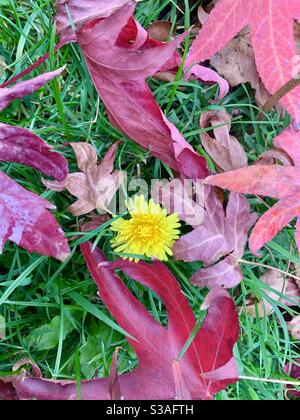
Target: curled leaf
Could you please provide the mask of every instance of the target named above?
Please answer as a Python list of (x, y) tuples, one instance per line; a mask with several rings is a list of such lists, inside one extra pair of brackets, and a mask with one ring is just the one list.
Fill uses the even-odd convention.
[(221, 171), (227, 171), (236, 169), (247, 166), (247, 155), (237, 138), (230, 135), (231, 119), (228, 113), (224, 110), (220, 111), (209, 111), (201, 114), (200, 123), (200, 128), (205, 129), (211, 127), (213, 131), (214, 137), (209, 132), (203, 131), (200, 135), (202, 145)]
[(46, 200), (28, 191), (19, 185), (5, 174), (0, 172), (0, 183), (1, 187), (0, 194), (0, 214), (1, 218), (0, 235), (0, 253), (6, 241), (10, 240), (25, 249), (32, 253), (35, 252), (56, 258), (63, 261), (68, 257), (70, 252), (67, 240), (65, 238), (62, 230), (56, 220), (48, 210), (56, 208)]
[[(63, 37), (72, 34), (72, 26), (73, 24), (78, 31), (88, 21), (98, 18), (104, 18), (109, 16), (129, 1), (127, 0), (56, 0), (56, 10), (57, 8), (56, 22), (57, 30), (59, 35)], [(69, 13), (71, 12), (71, 22)]]
[(109, 390), (111, 397), (112, 400), (122, 400), (123, 398), (122, 393), (119, 382), (118, 377), (117, 366), (118, 368), (118, 354), (119, 348), (116, 348), (114, 352), (113, 357), (110, 373), (109, 382)]
[(5, 124), (0, 123), (0, 161), (13, 162), (30, 166), (40, 171), (46, 175), (61, 181), (65, 179), (68, 173), (68, 165), (66, 160), (61, 154), (57, 153), (38, 136), (26, 129)]
[(55, 71), (46, 73), (45, 73), (35, 78), (22, 82), (18, 83), (12, 87), (8, 88), (0, 88), (0, 111), (7, 107), (11, 101), (22, 98), (34, 92), (62, 73), (66, 67), (63, 67)]

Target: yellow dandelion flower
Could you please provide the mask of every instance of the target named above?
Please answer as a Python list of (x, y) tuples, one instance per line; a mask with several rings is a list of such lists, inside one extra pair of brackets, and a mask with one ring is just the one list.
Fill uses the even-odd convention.
[[(142, 194), (128, 201), (127, 206), (131, 218), (127, 220), (122, 218), (118, 219), (111, 224), (111, 231), (118, 233), (111, 242), (115, 252), (136, 255), (144, 255), (150, 258), (154, 257), (165, 262), (172, 253), (171, 247), (179, 237), (180, 232), (178, 228), (180, 227), (179, 218), (178, 214), (167, 215), (167, 210), (163, 208), (152, 199), (148, 203)], [(139, 258), (130, 258), (130, 260), (139, 261)]]

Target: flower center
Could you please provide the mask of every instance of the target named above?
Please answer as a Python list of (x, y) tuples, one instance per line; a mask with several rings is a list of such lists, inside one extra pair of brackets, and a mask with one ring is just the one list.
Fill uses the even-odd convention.
[(150, 240), (152, 242), (150, 243), (155, 243), (161, 239), (163, 233), (162, 229), (158, 224), (159, 222), (155, 216), (139, 216), (134, 219), (134, 232), (137, 237), (141, 240), (145, 242)]

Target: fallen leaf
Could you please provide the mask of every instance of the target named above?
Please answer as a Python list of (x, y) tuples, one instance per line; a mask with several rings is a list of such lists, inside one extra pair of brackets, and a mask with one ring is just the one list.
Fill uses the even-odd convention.
[(285, 290), (285, 296), (280, 297), (280, 302), (285, 305), (291, 307), (296, 306), (300, 304), (300, 288), (298, 284), (299, 281), (294, 278), (287, 277), (284, 284)]
[(213, 84), (217, 83), (219, 87), (219, 94), (214, 102), (218, 102), (228, 94), (229, 88), (227, 81), (219, 76), (220, 75), (210, 68), (198, 65), (195, 65), (190, 68), (188, 65), (185, 65), (185, 73), (184, 78), (185, 80), (194, 79), (198, 79), (207, 84)]
[[(155, 101), (145, 79), (159, 71), (168, 60), (172, 57), (184, 35), (179, 37), (171, 43), (151, 48), (149, 44), (136, 49), (127, 49), (119, 47), (115, 44), (121, 31), (132, 15), (135, 5), (132, 1), (111, 16), (100, 22), (92, 22), (77, 33), (78, 42), (82, 49), (86, 59), (88, 67), (95, 85), (108, 110), (109, 116), (112, 124), (147, 150), (150, 148), (154, 156), (165, 162), (172, 168), (188, 176), (193, 169), (193, 177), (202, 178), (207, 171), (205, 159), (196, 154), (193, 149), (183, 138), (179, 132), (166, 118)], [(189, 163), (185, 165), (181, 160), (189, 159)], [(122, 107), (119, 106), (119, 97), (122, 97)], [(193, 158), (193, 167), (190, 163), (190, 158)], [(184, 171), (188, 169), (188, 175)]]
[(69, 143), (76, 155), (78, 168), (83, 172), (69, 174), (65, 180), (61, 182), (57, 182), (42, 180), (45, 186), (55, 191), (62, 191), (66, 189), (74, 196), (79, 199), (69, 207), (69, 211), (75, 216), (87, 214), (96, 209), (101, 212), (106, 212), (113, 198), (123, 181), (123, 173), (119, 171), (113, 171), (113, 166), (117, 149), (119, 143), (115, 143), (109, 150), (99, 165), (97, 165), (97, 153), (95, 148), (91, 145), (87, 143)]
[[(255, 63), (255, 59), (251, 41), (251, 35), (249, 27), (247, 27), (239, 32), (237, 36), (226, 44), (227, 45), (223, 48), (211, 58), (210, 63), (217, 71), (217, 72), (229, 82), (230, 86), (234, 87), (240, 84), (249, 82), (251, 86), (256, 92), (256, 102), (261, 106), (265, 104), (270, 97), (261, 80)], [(201, 24), (203, 25), (209, 16), (200, 5), (198, 12), (198, 17)]]
[[(209, 177), (205, 181), (207, 184), (216, 186), (233, 191), (246, 194), (253, 194), (267, 196), (281, 200), (276, 204), (261, 217), (252, 232), (249, 243), (250, 251), (255, 254), (261, 249), (263, 245), (270, 241), (279, 231), (296, 217), (300, 216), (300, 180), (299, 176), (300, 154), (300, 135), (292, 128), (288, 128), (279, 136), (275, 140), (275, 145), (281, 148), (291, 156), (295, 166), (265, 165), (256, 165)], [(296, 229), (296, 241), (300, 251), (300, 222), (298, 221)]]
[(80, 230), (84, 232), (86, 232), (93, 231), (97, 229), (103, 224), (111, 219), (109, 215), (108, 214), (100, 215), (95, 212), (93, 212), (88, 215), (90, 220), (89, 219), (88, 223), (86, 218), (80, 220), (79, 222)]
[(224, 110), (219, 111), (210, 111), (202, 113), (200, 119), (200, 128), (205, 129), (211, 127), (214, 135), (214, 138), (209, 132), (205, 131), (201, 132), (200, 136), (202, 145), (206, 151), (221, 171), (227, 171), (237, 169), (246, 166), (248, 161), (246, 153), (236, 137), (230, 136), (231, 120), (229, 114)]
[(223, 286), (227, 288), (231, 288), (236, 286), (242, 281), (243, 277), (239, 262), (239, 256), (233, 252), (231, 255), (227, 256), (222, 260), (215, 264), (197, 271), (191, 278), (190, 280), (193, 285), (203, 288), (204, 287), (208, 287), (210, 288), (218, 285)]
[(254, 163), (258, 165), (271, 165), (276, 164), (278, 163), (283, 165), (284, 166), (292, 166), (293, 162), (289, 155), (281, 149), (277, 148), (273, 148), (275, 149), (268, 150), (262, 153), (257, 159)]
[[(107, 263), (102, 253), (97, 249), (93, 250), (92, 244), (87, 243), (82, 245), (82, 250), (90, 271), (98, 287), (101, 298), (115, 319), (134, 339), (126, 337), (134, 349), (139, 359), (139, 367), (132, 372), (119, 376), (118, 381), (125, 400), (169, 400), (179, 397), (178, 366), (174, 377), (174, 363), (191, 334), (196, 323), (196, 319), (176, 280), (164, 265), (157, 261), (152, 264), (130, 262), (122, 260), (113, 264)], [(208, 400), (229, 384), (237, 381), (238, 375), (236, 363), (233, 358), (233, 347), (237, 340), (239, 329), (237, 314), (232, 299), (224, 289), (215, 288), (206, 297), (205, 308), (209, 308), (201, 327), (183, 356), (179, 359), (180, 373), (180, 383), (184, 385), (184, 397), (189, 392), (190, 398)], [(9, 377), (20, 399), (76, 399), (77, 386), (75, 382), (61, 381), (53, 381), (37, 378), (23, 377), (21, 381), (17, 378)], [(129, 291), (121, 280), (114, 273), (113, 269), (120, 269), (131, 278), (152, 289), (164, 301), (168, 314), (168, 327), (164, 327), (152, 317), (146, 309)], [(110, 399), (108, 380), (104, 378), (81, 382), (81, 399)], [(155, 345), (159, 341), (160, 346)]]
[[(197, 226), (202, 224), (204, 216), (204, 205), (203, 186), (203, 182), (200, 184), (194, 185), (188, 180), (173, 179), (173, 180), (164, 182), (160, 181), (156, 182), (151, 191), (151, 196), (157, 203), (161, 203), (167, 210), (169, 214), (176, 213), (178, 214), (181, 220), (192, 226)], [(195, 195), (197, 198), (195, 201)]]
[(36, 252), (44, 255), (53, 257), (63, 261), (68, 257), (70, 252), (67, 240), (65, 238), (62, 230), (59, 226), (56, 220), (48, 210), (56, 208), (46, 200), (36, 195), (20, 186), (5, 174), (0, 172), (0, 183), (1, 187), (0, 194), (0, 215), (1, 219), (0, 234), (0, 253), (6, 241), (9, 240), (13, 242), (32, 253)]
[(55, 349), (59, 345), (60, 336), (64, 340), (75, 328), (74, 324), (68, 319), (72, 316), (71, 315), (70, 311), (66, 310), (65, 317), (57, 316), (53, 317), (50, 322), (32, 330), (31, 329), (30, 335), (24, 338), (24, 344), (29, 348), (33, 348), (39, 351)]
[[(294, 34), (294, 20), (299, 19), (300, 15), (299, 0), (262, 0), (219, 0), (210, 14), (199, 33), (198, 37), (193, 44), (187, 60), (187, 65), (191, 65), (197, 62), (202, 62), (213, 57), (218, 52), (243, 29), (248, 25), (250, 26), (251, 38), (257, 69), (265, 87), (271, 95), (275, 93), (295, 76), (295, 58), (298, 54)], [(297, 125), (300, 121), (300, 108), (299, 104), (300, 88), (299, 85), (282, 98), (280, 102), (291, 115)], [(284, 38), (282, 34), (282, 28), (284, 28)]]
[[(224, 211), (223, 206), (216, 193), (213, 189), (207, 189), (205, 196), (205, 209), (203, 223), (191, 232), (181, 237), (173, 246), (174, 258), (185, 262), (202, 261), (207, 267), (196, 272), (191, 279), (191, 283), (200, 287), (212, 287), (217, 286), (233, 287), (240, 283), (243, 277), (239, 265), (239, 259), (243, 256), (249, 230), (254, 223), (257, 217), (255, 213), (250, 214), (250, 207), (248, 201), (239, 194), (230, 194), (226, 212)], [(219, 261), (217, 260), (225, 256), (225, 259)]]
[(30, 166), (42, 172), (46, 175), (61, 181), (65, 179), (68, 173), (68, 165), (66, 160), (61, 154), (57, 153), (38, 136), (26, 129), (19, 127), (0, 123), (0, 161), (13, 162)]
[(5, 70), (7, 66), (5, 59), (3, 56), (0, 56), (0, 77), (1, 79), (4, 75), (5, 77)]
[(5, 339), (6, 335), (6, 322), (5, 318), (1, 315), (0, 316), (0, 340), (1, 340)]
[[(146, 150), (150, 150), (155, 157), (167, 163), (170, 167), (184, 176), (195, 179), (203, 178), (208, 172), (205, 159), (196, 153), (192, 147), (185, 140), (173, 124), (168, 121), (156, 102), (145, 80), (161, 72), (176, 71), (181, 61), (176, 49), (184, 38), (185, 33), (169, 43), (163, 43), (149, 37), (147, 33), (132, 17), (136, 3), (130, 0), (120, 9), (103, 20), (91, 20), (77, 32), (77, 40), (83, 52), (93, 81), (107, 109), (111, 124), (136, 142)], [(192, 71), (201, 74), (204, 80), (211, 82), (219, 81), (223, 96), (228, 90), (228, 84), (210, 69), (202, 68), (198, 66)], [(193, 72), (188, 72), (184, 77), (189, 78)], [(120, 107), (120, 96), (123, 100)]]
[(18, 83), (12, 87), (8, 88), (0, 88), (0, 111), (7, 107), (11, 101), (22, 98), (34, 92), (59, 75), (64, 71), (65, 67), (63, 67), (55, 71), (46, 73), (45, 73), (35, 78), (25, 81)]
[[(56, 0), (56, 6), (57, 14), (55, 20), (58, 34), (64, 37), (70, 35), (73, 31), (71, 27), (71, 24), (75, 26), (76, 30), (81, 29), (83, 25), (93, 19), (100, 18), (104, 18), (109, 16), (128, 2), (128, 0)], [(69, 12), (71, 12), (72, 21), (70, 22)]]

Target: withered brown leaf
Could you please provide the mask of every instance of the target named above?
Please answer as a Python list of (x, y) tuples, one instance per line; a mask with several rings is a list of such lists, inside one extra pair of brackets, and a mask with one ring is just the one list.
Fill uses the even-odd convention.
[(231, 122), (231, 116), (224, 110), (212, 110), (201, 114), (200, 123), (201, 129), (212, 128), (210, 132), (203, 131), (200, 135), (202, 145), (215, 163), (217, 167), (220, 171), (228, 171), (247, 166), (247, 155), (241, 144), (239, 143), (238, 139), (230, 134)]
[(99, 165), (98, 164), (97, 151), (92, 145), (82, 142), (76, 143), (69, 143), (75, 152), (78, 168), (82, 171), (69, 174), (67, 178), (62, 182), (55, 182), (43, 180), (45, 186), (52, 190), (60, 192), (65, 189), (71, 194), (79, 199), (69, 207), (69, 211), (75, 216), (83, 215), (91, 212), (96, 209), (101, 213), (106, 213), (107, 209), (123, 180), (123, 172), (113, 169), (114, 162), (116, 153), (119, 143), (115, 143), (109, 150)]

